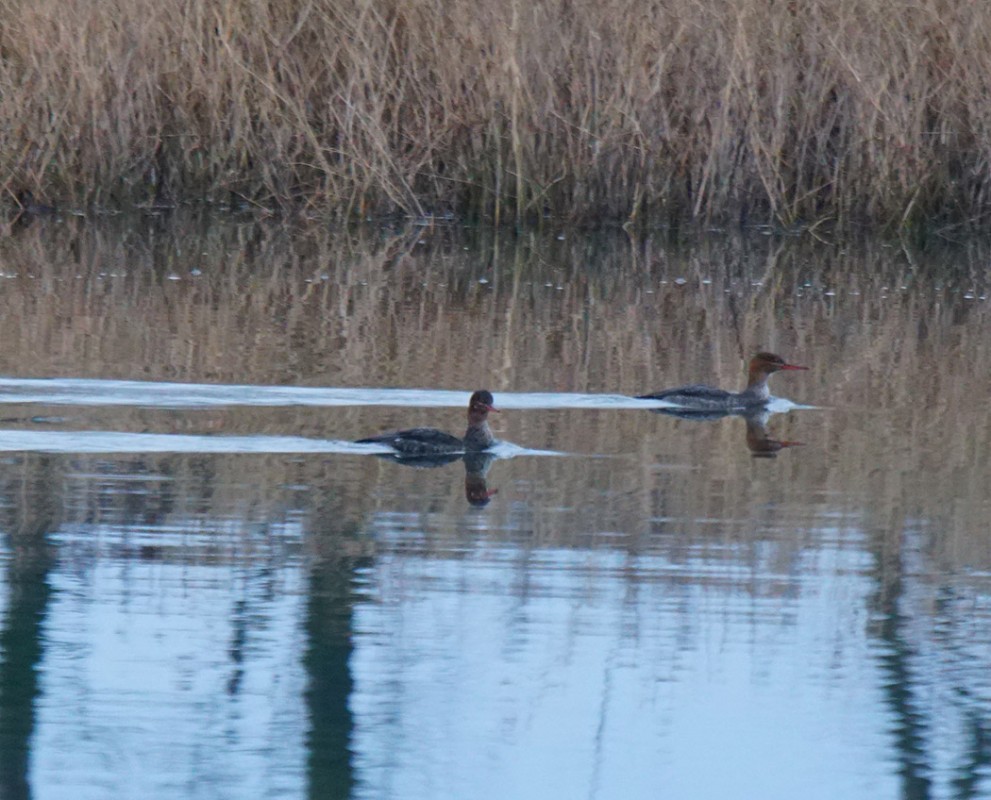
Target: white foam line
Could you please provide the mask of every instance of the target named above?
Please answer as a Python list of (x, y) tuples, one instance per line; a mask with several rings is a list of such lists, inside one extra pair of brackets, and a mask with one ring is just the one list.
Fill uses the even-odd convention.
[[(329, 453), (358, 455), (379, 454), (392, 452), (389, 448), (346, 441), (287, 436), (242, 436), (135, 433), (107, 431), (0, 431), (0, 452), (39, 452), (88, 454), (157, 453), (279, 454)], [(522, 456), (561, 456), (565, 453), (524, 448), (507, 442), (499, 442), (491, 452), (497, 458), (504, 459)]]
[(114, 432), (107, 431), (0, 431), (0, 451), (9, 452), (22, 451), (64, 453), (249, 453), (289, 454), (294, 453), (354, 453), (363, 452), (360, 445), (344, 441), (309, 439), (304, 437), (192, 435)]
[[(176, 408), (196, 408), (226, 406), (391, 406), (464, 408), (470, 395), (468, 391), (414, 389), (338, 388), (179, 383), (84, 379), (20, 379), (0, 378), (0, 403), (113, 406), (146, 406)], [(620, 395), (568, 393), (506, 393), (496, 393), (496, 406), (507, 409), (603, 408), (611, 409), (656, 407), (657, 403)]]
[[(56, 379), (29, 379), (1, 378), (0, 383), (0, 404), (41, 404), (59, 406), (126, 406), (172, 408), (201, 408), (243, 406), (266, 407), (347, 407), (364, 406), (465, 408), (470, 392), (461, 391), (418, 389), (303, 387), (232, 384), (210, 384), (62, 378)], [(495, 392), (496, 407), (509, 410), (568, 409), (594, 409), (613, 410), (676, 407), (664, 402), (614, 394)], [(781, 410), (803, 407), (782, 398), (772, 398), (770, 410), (778, 411), (774, 404), (785, 403)]]

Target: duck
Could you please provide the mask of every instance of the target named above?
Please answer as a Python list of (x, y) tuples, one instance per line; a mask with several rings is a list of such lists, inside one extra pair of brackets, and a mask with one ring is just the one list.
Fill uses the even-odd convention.
[(468, 424), (464, 436), (460, 437), (434, 428), (414, 428), (389, 432), (357, 440), (358, 444), (377, 444), (389, 447), (400, 457), (409, 459), (440, 457), (488, 450), (496, 442), (488, 423), (488, 413), (500, 411), (495, 407), (493, 395), (488, 390), (476, 390), (470, 397), (467, 409)]
[(759, 352), (750, 359), (748, 366), (748, 380), (746, 388), (738, 392), (698, 384), (679, 387), (636, 396), (640, 399), (664, 401), (680, 408), (701, 413), (716, 412), (738, 412), (766, 406), (771, 397), (767, 382), (770, 376), (779, 371), (789, 371), (808, 370), (808, 367), (789, 363), (780, 356), (767, 352)]

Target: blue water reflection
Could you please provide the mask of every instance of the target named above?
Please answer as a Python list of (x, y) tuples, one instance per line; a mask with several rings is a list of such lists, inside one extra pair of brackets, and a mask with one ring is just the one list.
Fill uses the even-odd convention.
[[(787, 571), (781, 571), (772, 545), (759, 554), (701, 546), (673, 561), (663, 555), (479, 545), (460, 560), (408, 554), (379, 559), (368, 582), (372, 600), (355, 608), (356, 744), (364, 797), (445, 797), (621, 796), (626, 797), (882, 797), (896, 794), (897, 778), (876, 769), (878, 764), (897, 760), (889, 734), (891, 719), (882, 687), (885, 680), (863, 611), (872, 592), (871, 559), (861, 550), (862, 536), (836, 538), (829, 549), (808, 552)], [(378, 533), (401, 544), (403, 535), (383, 524)]]
[[(135, 559), (88, 558), (75, 553), (75, 569), (54, 571), (50, 579), (54, 596), (47, 613), (47, 637), (32, 770), (44, 791), (80, 797), (88, 786), (93, 796), (172, 797), (215, 797), (220, 786), (227, 796), (302, 796), (306, 774), (301, 767), (306, 731), (304, 693), (308, 681), (299, 659), (305, 570), (291, 559), (274, 576), (261, 569)], [(94, 547), (141, 546), (141, 536), (93, 527), (76, 533)], [(197, 547), (188, 539), (207, 538), (208, 530), (183, 538), (185, 547)]]

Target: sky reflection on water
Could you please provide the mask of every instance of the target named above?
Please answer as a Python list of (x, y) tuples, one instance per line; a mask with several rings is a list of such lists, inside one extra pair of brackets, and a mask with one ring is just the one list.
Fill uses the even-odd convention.
[[(367, 761), (367, 796), (618, 796), (622, 796), (847, 797), (893, 792), (895, 778), (872, 777), (875, 765), (893, 756), (882, 722), (887, 717), (877, 683), (881, 677), (856, 612), (871, 588), (855, 553), (829, 552), (814, 570), (843, 575), (817, 582), (742, 570), (739, 582), (700, 555), (697, 565), (672, 569), (663, 557), (554, 550), (530, 559), (520, 551), (488, 552), (484, 546), (463, 561), (403, 558), (379, 562), (376, 601), (356, 608), (357, 644), (355, 658), (358, 751), (380, 756)], [(835, 606), (838, 595), (854, 605)], [(774, 769), (754, 770), (754, 764), (775, 765)]]

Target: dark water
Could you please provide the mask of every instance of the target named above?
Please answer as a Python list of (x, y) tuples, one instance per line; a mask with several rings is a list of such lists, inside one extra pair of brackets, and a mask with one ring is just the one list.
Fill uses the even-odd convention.
[[(964, 798), (991, 797), (991, 449), (988, 251), (977, 244), (921, 252), (869, 243), (850, 245), (713, 234), (686, 244), (571, 235), (497, 237), (445, 228), (346, 233), (223, 223), (59, 221), (18, 230), (0, 243), (0, 329), (6, 342), (0, 387), (0, 798), (291, 798)], [(630, 395), (702, 379), (738, 387), (746, 354), (768, 348), (813, 369), (772, 378), (777, 401), (767, 419), (684, 420), (657, 413)], [(494, 391), (499, 445), (492, 460), (421, 468), (389, 462), (351, 440), (397, 426), (433, 425), (459, 433), (471, 389)]]

